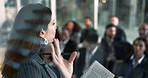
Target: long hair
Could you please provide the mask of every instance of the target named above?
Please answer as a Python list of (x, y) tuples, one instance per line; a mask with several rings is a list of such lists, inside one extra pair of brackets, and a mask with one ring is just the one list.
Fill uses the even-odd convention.
[(40, 47), (40, 39), (39, 34), (42, 29), (45, 30), (47, 30), (48, 26), (49, 21), (50, 23), (51, 18), (51, 14), (52, 14), (50, 9), (49, 8), (44, 6), (40, 4), (30, 4), (28, 5), (23, 7), (18, 13), (15, 19), (15, 21), (12, 30), (10, 34), (10, 37), (7, 44), (7, 50), (5, 56), (4, 62), (3, 64), (2, 75), (7, 76), (5, 77), (11, 78), (16, 75), (18, 70), (21, 65), (21, 64), (25, 58), (30, 56), (31, 55), (36, 54), (36, 51), (33, 51)]
[(74, 25), (74, 29), (73, 27), (72, 33), (79, 32), (81, 29), (80, 25), (76, 22), (71, 20), (67, 22), (66, 23), (64, 26), (65, 27), (67, 27), (69, 22), (72, 22)]

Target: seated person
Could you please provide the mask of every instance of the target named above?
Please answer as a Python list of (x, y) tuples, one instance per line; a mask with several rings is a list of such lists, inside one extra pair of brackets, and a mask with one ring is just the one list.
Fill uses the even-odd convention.
[(71, 32), (67, 27), (63, 27), (60, 35), (60, 45), (61, 53), (63, 53), (63, 58), (68, 59), (69, 59), (71, 52), (76, 51), (77, 50), (77, 46), (76, 42), (70, 39), (71, 33)]
[(106, 30), (105, 31), (104, 36), (101, 41), (101, 46), (104, 51), (105, 57), (105, 65), (111, 72), (114, 64), (115, 59), (113, 47), (114, 43), (118, 41), (115, 40), (116, 33), (116, 29), (115, 25), (111, 24), (110, 24), (106, 26)]
[(79, 49), (79, 54), (78, 52), (79, 56), (77, 57), (76, 64), (76, 68), (74, 72), (76, 76), (76, 78), (80, 78), (83, 73), (84, 75), (84, 73), (95, 60), (96, 60), (102, 64), (104, 64), (104, 54), (102, 53), (104, 53), (102, 49), (98, 44), (98, 33), (96, 32), (91, 32), (93, 33), (89, 33), (87, 37), (84, 41), (84, 47)]
[(115, 71), (116, 78), (120, 77), (127, 78), (148, 78), (148, 59), (145, 55), (144, 53), (146, 50), (146, 44), (144, 39), (142, 38), (139, 38), (135, 39), (133, 44), (132, 46), (133, 50), (132, 53), (128, 59), (123, 61), (124, 62), (119, 64), (117, 69), (119, 69)]

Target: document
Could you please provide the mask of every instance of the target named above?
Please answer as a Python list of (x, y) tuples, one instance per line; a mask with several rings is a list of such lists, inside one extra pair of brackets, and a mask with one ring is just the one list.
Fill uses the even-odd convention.
[(82, 78), (113, 78), (116, 76), (112, 73), (102, 65), (97, 61), (94, 61), (94, 62), (89, 68), (81, 77)]

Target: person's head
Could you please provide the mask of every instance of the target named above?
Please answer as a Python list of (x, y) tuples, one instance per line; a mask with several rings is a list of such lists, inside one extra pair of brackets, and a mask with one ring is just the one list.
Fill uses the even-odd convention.
[(146, 39), (142, 38), (138, 37), (140, 38), (136, 38), (133, 43), (133, 48), (134, 56), (139, 58), (143, 55), (146, 50), (146, 46), (147, 46), (145, 42), (145, 40)]
[(141, 38), (145, 38), (148, 37), (148, 24), (141, 24), (139, 27), (139, 35)]
[(64, 40), (62, 41), (69, 39), (71, 35), (71, 30), (66, 27), (63, 27), (60, 35), (60, 40)]
[(111, 16), (110, 19), (110, 23), (116, 25), (114, 26), (118, 26), (119, 25), (119, 21), (118, 17), (114, 16)]
[(97, 31), (95, 30), (90, 30), (90, 31), (87, 36), (85, 40), (84, 41), (83, 46), (87, 48), (89, 50), (91, 50), (95, 48), (95, 47), (98, 43), (99, 35)]
[[(50, 43), (52, 42), (55, 35), (56, 30), (56, 26), (54, 24), (56, 23), (52, 20), (51, 19), (51, 14), (52, 16), (51, 10), (47, 7), (44, 6), (40, 4), (32, 4), (28, 5), (22, 8), (17, 15), (15, 19), (14, 25), (13, 26), (11, 34), (9, 41), (12, 41), (13, 39), (13, 43), (14, 45), (27, 46), (22, 44), (25, 43), (31, 44), (26, 47), (30, 47), (30, 49), (34, 49), (32, 48), (36, 45), (40, 45), (40, 42), (41, 38), (47, 38), (48, 42)], [(16, 42), (14, 41), (17, 40)], [(38, 48), (37, 46), (36, 48)]]
[(86, 28), (90, 28), (90, 27), (92, 24), (92, 19), (89, 17), (85, 17), (85, 21), (84, 21)]
[(116, 35), (116, 26), (112, 24), (110, 24), (106, 26), (105, 36), (109, 39), (113, 39)]
[(79, 32), (81, 29), (80, 25), (76, 22), (71, 20), (72, 21), (68, 21), (64, 26), (64, 27), (68, 27), (70, 31), (71, 29), (72, 33)]
[(74, 22), (73, 21), (69, 21), (63, 26), (67, 26), (70, 30), (73, 30), (74, 28)]
[(4, 63), (3, 75), (5, 75), (11, 78), (12, 76), (16, 74), (16, 70), (19, 68), (20, 64), (20, 63), (24, 58), (29, 56), (30, 55), (36, 54), (39, 51), (34, 51), (37, 50), (40, 46), (40, 40), (43, 40), (40, 38), (47, 38), (48, 42), (52, 42), (55, 35), (56, 25), (55, 27), (54, 22), (55, 21), (51, 20), (51, 14), (52, 16), (51, 10), (47, 7), (44, 6), (40, 4), (30, 4), (28, 5), (23, 7), (18, 13), (15, 19), (15, 21), (11, 32), (10, 37), (8, 41), (8, 46), (6, 54), (6, 59)]

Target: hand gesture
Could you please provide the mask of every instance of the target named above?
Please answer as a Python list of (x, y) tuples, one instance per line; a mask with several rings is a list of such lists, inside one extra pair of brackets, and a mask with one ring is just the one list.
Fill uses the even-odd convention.
[(54, 47), (52, 43), (51, 45), (52, 51), (52, 58), (54, 63), (57, 67), (60, 73), (61, 77), (62, 78), (71, 78), (72, 77), (73, 69), (73, 62), (77, 54), (77, 52), (73, 52), (71, 55), (69, 60), (65, 60), (61, 55), (61, 51), (59, 47), (59, 40), (58, 39), (54, 39), (54, 45), (55, 45)]

